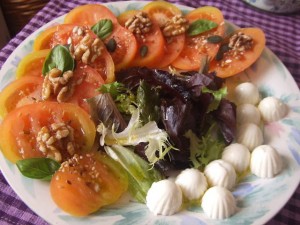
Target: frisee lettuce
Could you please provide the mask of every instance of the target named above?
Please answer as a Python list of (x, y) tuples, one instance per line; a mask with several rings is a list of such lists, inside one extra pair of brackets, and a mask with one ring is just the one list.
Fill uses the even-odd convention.
[(135, 146), (142, 142), (149, 143), (146, 147), (145, 154), (149, 162), (153, 165), (159, 160), (164, 159), (165, 156), (170, 150), (175, 149), (170, 143), (168, 139), (168, 135), (165, 130), (159, 129), (155, 121), (151, 121), (142, 126), (140, 119), (140, 111), (136, 108), (133, 112), (130, 120), (127, 127), (123, 131), (118, 133), (114, 129), (114, 125), (111, 129), (105, 126), (104, 123), (100, 123), (97, 127), (97, 130), (100, 134), (100, 145), (104, 146), (105, 145), (111, 146), (115, 144), (125, 146)]
[(216, 110), (219, 106), (221, 100), (226, 97), (228, 92), (227, 91), (227, 87), (224, 87), (217, 90), (211, 90), (206, 87), (203, 87), (202, 89), (202, 93), (211, 93), (214, 97), (214, 98), (213, 102), (211, 102), (208, 108), (208, 112), (210, 112)]
[(219, 140), (214, 134), (213, 129), (215, 128), (215, 124), (213, 124), (206, 133), (205, 135), (204, 135), (200, 138), (194, 133), (190, 130), (185, 133), (185, 137), (189, 139), (190, 141), (190, 160), (192, 164), (193, 167), (196, 168), (203, 170), (208, 163), (212, 161), (220, 158), (225, 145), (223, 140)]

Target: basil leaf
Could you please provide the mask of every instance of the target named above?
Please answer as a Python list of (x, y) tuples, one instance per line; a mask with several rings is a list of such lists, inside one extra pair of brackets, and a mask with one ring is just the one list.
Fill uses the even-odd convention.
[(48, 158), (31, 158), (29, 159), (25, 159), (17, 161), (16, 165), (22, 174), (26, 177), (36, 179), (50, 180), (52, 176), (60, 167), (60, 163), (52, 159)]
[(57, 45), (51, 50), (46, 58), (46, 59), (43, 66), (42, 72), (44, 76), (51, 70), (54, 68), (56, 68), (62, 71), (62, 73), (67, 72), (65, 71), (72, 70), (73, 72), (75, 65), (75, 61), (71, 55), (67, 47), (66, 47), (62, 45)]
[(103, 19), (91, 27), (91, 30), (102, 40), (103, 40), (111, 34), (113, 29), (113, 24), (111, 20), (107, 19)]
[(213, 29), (217, 27), (218, 25), (218, 24), (212, 21), (203, 19), (199, 19), (190, 24), (189, 28), (188, 28), (187, 32), (189, 36), (195, 36), (197, 35)]

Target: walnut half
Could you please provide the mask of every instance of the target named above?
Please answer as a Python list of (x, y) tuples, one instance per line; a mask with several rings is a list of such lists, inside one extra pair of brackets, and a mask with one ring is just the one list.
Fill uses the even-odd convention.
[(167, 37), (176, 36), (185, 33), (189, 26), (189, 23), (187, 19), (180, 15), (176, 15), (169, 20), (162, 26), (162, 31), (164, 36)]
[(72, 78), (73, 78), (73, 72), (71, 71), (67, 71), (62, 74), (62, 71), (56, 68), (53, 68), (53, 69), (49, 71), (49, 73), (45, 76), (42, 89), (42, 99), (45, 100), (49, 99), (51, 96), (55, 96), (58, 102), (64, 102), (68, 100), (73, 94), (75, 86), (75, 83)]

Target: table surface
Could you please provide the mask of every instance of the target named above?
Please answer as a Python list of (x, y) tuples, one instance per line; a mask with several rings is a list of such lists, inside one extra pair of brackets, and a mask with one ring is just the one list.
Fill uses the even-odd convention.
[[(258, 10), (248, 5), (240, 0), (184, 0), (171, 0), (168, 2), (177, 3), (193, 7), (198, 7), (208, 5), (217, 7), (223, 12), (225, 19), (232, 22), (238, 26), (243, 27), (259, 27), (264, 30), (267, 40), (267, 45), (280, 59), (285, 65), (293, 76), (300, 87), (300, 13), (296, 14), (284, 15), (274, 14)], [(99, 2), (113, 2), (111, 1), (98, 1), (76, 0), (65, 1), (55, 0), (51, 0), (24, 28), (21, 32), (6, 45), (0, 52), (0, 69), (6, 59), (21, 42), (34, 31), (53, 19), (66, 13), (76, 6), (82, 4)], [(24, 204), (7, 183), (0, 171), (0, 225), (21, 225), (26, 224), (31, 225), (43, 225), (48, 224)], [(268, 225), (279, 224), (300, 224), (300, 185), (296, 191), (288, 202), (274, 218), (267, 223)]]

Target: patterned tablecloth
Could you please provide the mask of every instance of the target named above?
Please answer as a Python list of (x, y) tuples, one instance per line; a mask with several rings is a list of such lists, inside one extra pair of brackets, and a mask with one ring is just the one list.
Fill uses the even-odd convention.
[[(226, 19), (241, 27), (259, 27), (263, 29), (266, 34), (267, 41), (267, 45), (280, 59), (285, 65), (291, 73), (300, 87), (300, 14), (284, 15), (273, 14), (257, 10), (246, 4), (240, 0), (180, 0), (173, 0), (169, 2), (177, 3), (193, 7), (198, 7), (208, 5), (218, 7), (223, 13)], [(43, 219), (39, 217), (22, 202), (7, 183), (0, 171), (0, 225), (21, 225), (25, 224), (34, 225), (42, 225), (47, 224)], [(22, 41), (35, 30), (53, 19), (66, 13), (76, 6), (82, 4), (101, 1), (72, 0), (68, 1), (52, 0), (25, 26), (23, 30), (4, 47), (0, 53), (0, 68), (7, 58)], [(284, 207), (268, 224), (300, 224), (300, 185), (296, 191), (288, 202)], [(102, 1), (103, 2), (112, 2), (110, 1)]]

